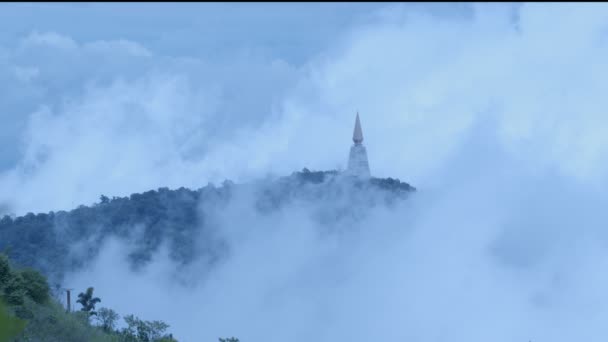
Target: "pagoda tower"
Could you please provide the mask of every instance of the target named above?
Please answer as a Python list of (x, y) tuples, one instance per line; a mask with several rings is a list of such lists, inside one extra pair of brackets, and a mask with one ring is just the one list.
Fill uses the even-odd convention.
[(366, 149), (362, 144), (363, 140), (363, 136), (359, 117), (359, 113), (357, 112), (354, 130), (353, 135), (353, 140), (354, 144), (351, 146), (350, 150), (348, 163), (347, 174), (357, 177), (362, 178), (367, 178), (371, 177), (370, 172)]

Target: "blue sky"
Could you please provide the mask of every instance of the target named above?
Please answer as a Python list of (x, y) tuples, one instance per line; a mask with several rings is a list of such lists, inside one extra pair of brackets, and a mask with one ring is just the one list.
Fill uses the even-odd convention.
[[(29, 34), (32, 30), (58, 32), (69, 36), (79, 42), (95, 40), (122, 39), (136, 41), (159, 53), (170, 55), (203, 55), (213, 57), (249, 48), (256, 48), (294, 63), (302, 63), (332, 42), (336, 36), (357, 25), (367, 24), (379, 19), (374, 15), (377, 10), (393, 6), (386, 3), (164, 3), (55, 3), (49, 4), (23, 3), (3, 4), (0, 27), (2, 41), (10, 44), (20, 37)], [(466, 15), (470, 13), (470, 4), (435, 4), (413, 3), (405, 5), (413, 10), (423, 10), (437, 15), (450, 16)]]
[(247, 49), (256, 49), (291, 62), (303, 62), (313, 54), (318, 53), (337, 34), (351, 26), (369, 19), (370, 12), (384, 5), (369, 3), (352, 4), (336, 3), (285, 3), (281, 4), (263, 3), (254, 4), (242, 3), (150, 3), (144, 4), (128, 3), (122, 4), (102, 3), (60, 4), (4, 4), (2, 14), (2, 37), (4, 42), (14, 42), (17, 37), (29, 34), (32, 30), (58, 32), (69, 36), (79, 42), (95, 40), (124, 39), (135, 41), (158, 53), (171, 56), (204, 56), (208, 58), (216, 58)]

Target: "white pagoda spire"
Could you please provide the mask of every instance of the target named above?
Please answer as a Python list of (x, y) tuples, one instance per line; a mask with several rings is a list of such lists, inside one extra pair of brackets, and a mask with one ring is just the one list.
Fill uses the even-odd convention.
[(355, 144), (361, 144), (363, 140), (363, 136), (361, 126), (359, 117), (359, 113), (357, 112), (354, 130), (353, 135), (353, 140)]
[(353, 140), (354, 144), (350, 150), (348, 163), (348, 167), (347, 174), (354, 176), (361, 178), (370, 178), (370, 170), (365, 147), (362, 145), (363, 137), (359, 116), (359, 113), (357, 112), (354, 130), (353, 133)]

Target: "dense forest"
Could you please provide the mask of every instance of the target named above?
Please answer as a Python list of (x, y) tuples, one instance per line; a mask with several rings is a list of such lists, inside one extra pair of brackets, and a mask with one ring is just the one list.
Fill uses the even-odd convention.
[[(132, 267), (136, 268), (146, 264), (163, 243), (169, 246), (170, 256), (176, 263), (186, 264), (197, 258), (205, 258), (210, 264), (222, 256), (222, 241), (205, 238), (213, 227), (212, 215), (243, 194), (249, 194), (258, 213), (263, 216), (293, 203), (312, 205), (315, 219), (322, 223), (331, 223), (346, 217), (365, 214), (365, 210), (379, 204), (387, 206), (407, 196), (416, 189), (406, 183), (391, 178), (362, 180), (343, 176), (338, 171), (323, 171), (313, 172), (306, 169), (289, 176), (238, 185), (228, 181), (217, 187), (211, 184), (197, 190), (162, 188), (124, 197), (109, 197), (101, 195), (99, 202), (89, 206), (82, 205), (73, 210), (34, 214), (30, 213), (19, 217), (4, 216), (0, 221), (0, 249), (18, 265), (38, 270), (48, 277), (54, 289), (58, 289), (65, 273), (85, 267), (97, 254), (102, 243), (110, 236), (128, 240), (131, 249), (129, 256)], [(196, 235), (203, 239), (193, 239)]]

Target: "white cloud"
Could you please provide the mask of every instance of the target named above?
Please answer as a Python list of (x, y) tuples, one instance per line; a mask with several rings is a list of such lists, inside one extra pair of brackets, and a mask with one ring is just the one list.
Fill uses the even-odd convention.
[(124, 51), (131, 55), (139, 57), (148, 57), (152, 56), (152, 52), (147, 49), (143, 46), (135, 42), (130, 41), (122, 39), (114, 41), (95, 41), (84, 45), (85, 49), (104, 54), (108, 52), (117, 52)]
[(52, 48), (56, 48), (66, 50), (73, 50), (78, 49), (78, 44), (71, 38), (67, 36), (54, 32), (38, 32), (34, 31), (25, 38), (22, 43), (24, 47), (28, 47), (40, 45), (41, 46), (47, 46)]

